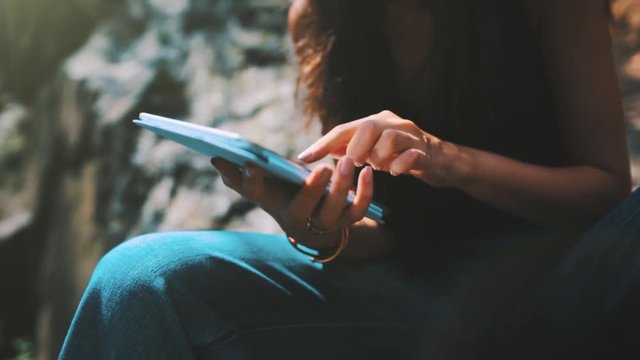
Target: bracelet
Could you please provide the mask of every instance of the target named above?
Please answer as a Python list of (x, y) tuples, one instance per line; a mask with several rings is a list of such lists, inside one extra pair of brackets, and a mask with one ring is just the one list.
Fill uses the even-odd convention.
[(350, 235), (350, 231), (349, 227), (346, 227), (341, 230), (341, 237), (339, 245), (334, 249), (330, 255), (325, 256), (321, 256), (317, 250), (318, 254), (315, 254), (302, 248), (300, 244), (296, 240), (290, 236), (287, 236), (289, 243), (298, 251), (310, 257), (313, 262), (325, 264), (331, 262), (337, 258), (344, 250), (348, 244)]

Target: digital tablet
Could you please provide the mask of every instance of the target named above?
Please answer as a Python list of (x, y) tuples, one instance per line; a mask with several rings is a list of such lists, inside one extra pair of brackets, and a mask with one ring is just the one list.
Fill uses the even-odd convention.
[[(168, 118), (145, 113), (141, 113), (134, 123), (161, 136), (181, 144), (201, 154), (211, 157), (223, 158), (241, 167), (249, 163), (263, 168), (267, 174), (301, 186), (310, 173), (310, 170), (280, 155), (275, 152), (244, 139), (238, 134), (231, 132)], [(371, 202), (367, 212), (367, 217), (383, 224), (388, 211), (383, 206)], [(347, 205), (354, 199), (355, 195), (351, 190), (347, 200)]]

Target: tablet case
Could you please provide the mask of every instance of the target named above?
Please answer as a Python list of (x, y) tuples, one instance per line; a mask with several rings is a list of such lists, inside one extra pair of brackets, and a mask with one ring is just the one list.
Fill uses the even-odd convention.
[[(241, 167), (249, 163), (259, 166), (264, 169), (267, 174), (301, 186), (310, 173), (308, 169), (268, 149), (246, 140), (236, 133), (190, 123), (146, 113), (141, 113), (134, 123), (159, 135), (181, 144), (201, 154), (211, 157), (218, 157), (223, 158)], [(384, 225), (384, 218), (388, 211), (378, 204), (371, 202), (366, 216)], [(347, 205), (354, 199), (355, 195), (351, 190), (347, 200)]]

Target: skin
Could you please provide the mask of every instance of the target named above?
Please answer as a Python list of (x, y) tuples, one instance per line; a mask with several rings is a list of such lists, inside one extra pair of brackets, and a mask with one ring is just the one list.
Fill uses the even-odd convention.
[[(287, 184), (279, 180), (265, 177), (263, 169), (249, 164), (243, 171), (234, 164), (219, 158), (212, 159), (212, 164), (221, 174), (225, 184), (246, 198), (255, 203), (272, 216), (287, 234), (306, 246), (318, 249), (333, 248), (339, 243), (339, 230), (347, 226), (351, 226), (351, 239), (365, 239), (372, 236), (377, 239), (382, 234), (374, 221), (364, 217), (373, 196), (373, 172), (369, 166), (360, 173), (355, 199), (350, 207), (344, 207), (355, 169), (353, 161), (348, 157), (344, 157), (337, 162), (336, 170), (324, 165), (314, 168), (301, 189), (293, 189)], [(371, 245), (361, 241), (352, 241), (342, 254), (347, 258), (371, 258), (384, 253), (389, 245), (387, 241), (377, 241)], [(308, 231), (306, 227), (309, 218), (313, 218), (313, 223), (318, 226), (327, 228), (327, 234), (319, 235)], [(329, 193), (322, 199), (325, 190), (330, 181), (331, 185)]]
[[(344, 210), (340, 209), (353, 175), (353, 167), (367, 164), (376, 169), (396, 175), (413, 176), (432, 186), (458, 189), (484, 202), (549, 227), (577, 229), (585, 228), (602, 216), (630, 192), (630, 174), (621, 98), (616, 77), (605, 8), (600, 1), (567, 0), (563, 1), (527, 1), (531, 22), (542, 40), (543, 51), (564, 140), (569, 148), (569, 166), (556, 168), (533, 165), (479, 149), (469, 148), (440, 139), (422, 130), (409, 119), (402, 119), (389, 110), (334, 127), (299, 156), (302, 161), (312, 163), (328, 155), (338, 159), (337, 168), (345, 171), (333, 171), (323, 166), (316, 168), (303, 188), (295, 193), (285, 193), (281, 184), (265, 180), (258, 168), (243, 173), (234, 166), (218, 159), (213, 163), (226, 179), (225, 184), (259, 205), (273, 216), (287, 233), (306, 245), (318, 248), (335, 246), (339, 238), (338, 228), (351, 225), (352, 235), (345, 257), (371, 258), (384, 254), (390, 243), (390, 238), (376, 223), (362, 216), (373, 195), (373, 180), (369, 168), (360, 174), (357, 203)], [(430, 38), (429, 16), (418, 6), (417, 0), (397, 0), (390, 3), (386, 25), (399, 81), (413, 73), (429, 50), (426, 39)], [(306, 221), (310, 216), (317, 226), (326, 226), (335, 232), (320, 236), (315, 235), (306, 230)], [(290, 26), (307, 4), (306, 0), (293, 0), (289, 15)], [(331, 172), (332, 188), (325, 201), (320, 201), (322, 191), (328, 181)], [(407, 89), (409, 98), (418, 98), (419, 84)], [(415, 21), (421, 11), (426, 22)]]

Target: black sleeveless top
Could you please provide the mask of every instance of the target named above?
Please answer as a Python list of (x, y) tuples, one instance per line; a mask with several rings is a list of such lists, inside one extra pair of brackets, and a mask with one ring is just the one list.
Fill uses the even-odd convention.
[[(428, 68), (431, 86), (423, 104), (418, 107), (405, 102), (391, 91), (378, 98), (379, 106), (353, 112), (352, 119), (386, 109), (414, 122), (424, 130), (444, 140), (500, 154), (529, 163), (550, 166), (560, 166), (566, 163), (566, 152), (563, 146), (555, 113), (541, 46), (522, 1), (510, 0), (459, 0), (450, 2), (444, 1), (438, 10), (447, 23), (440, 29), (450, 30), (445, 37), (438, 37), (432, 48), (433, 58)], [(391, 211), (386, 225), (393, 235), (399, 253), (409, 264), (418, 265), (425, 256), (460, 241), (492, 238), (511, 233), (543, 230), (521, 218), (478, 201), (459, 190), (434, 188), (411, 176), (392, 177), (386, 173), (375, 172), (375, 200), (387, 206)], [(447, 11), (458, 12), (448, 17)]]

